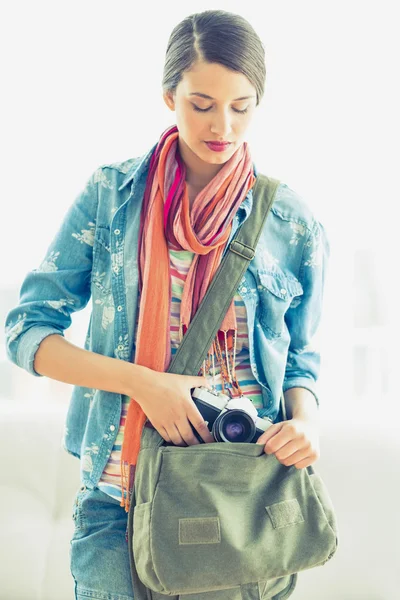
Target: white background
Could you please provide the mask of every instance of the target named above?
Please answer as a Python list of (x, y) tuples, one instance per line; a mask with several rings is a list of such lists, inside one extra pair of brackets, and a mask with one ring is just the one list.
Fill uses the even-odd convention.
[[(125, 1), (34, 1), (1, 3), (0, 16), (1, 93), (0, 98), (1, 218), (0, 253), (0, 316), (3, 323), (9, 310), (18, 304), (19, 289), (28, 270), (38, 267), (67, 210), (97, 166), (142, 155), (175, 119), (162, 100), (161, 82), (166, 45), (172, 28), (189, 14), (214, 7), (239, 13), (249, 20), (265, 44), (267, 73), (266, 90), (247, 139), (258, 171), (286, 182), (307, 201), (328, 232), (332, 250), (326, 284), (324, 313), (318, 336), (323, 361), (318, 388), (321, 405), (321, 467), (339, 517), (339, 553), (329, 565), (300, 574), (297, 598), (394, 600), (398, 593), (398, 515), (399, 479), (398, 425), (400, 414), (397, 376), (399, 361), (398, 255), (399, 93), (399, 63), (398, 2), (277, 0), (166, 3)], [(69, 490), (78, 484), (78, 461), (63, 452), (58, 436), (73, 386), (44, 377), (34, 377), (7, 360), (3, 336), (0, 340), (0, 427), (2, 466), (0, 522), (5, 551), (1, 598), (53, 598), (55, 588), (62, 598), (74, 597), (67, 556), (72, 525)], [(92, 303), (75, 315), (65, 337), (83, 347)]]
[[(332, 246), (324, 313), (318, 337), (323, 355), (319, 385), (322, 415), (331, 418), (376, 418), (383, 414), (400, 416), (395, 371), (398, 362), (397, 249), (399, 122), (399, 46), (395, 2), (322, 1), (230, 2), (193, 2), (157, 4), (120, 1), (21, 2), (8, 5), (1, 26), (2, 85), (1, 110), (1, 304), (2, 316), (18, 302), (18, 290), (27, 271), (38, 266), (67, 209), (97, 166), (143, 154), (175, 119), (162, 100), (161, 81), (166, 45), (172, 28), (188, 14), (215, 7), (239, 13), (249, 20), (263, 41), (266, 51), (267, 78), (265, 93), (248, 136), (253, 157), (260, 171), (284, 181), (306, 199), (326, 228)], [(57, 393), (57, 401), (68, 402), (71, 386), (43, 378), (34, 378), (6, 360), (3, 346), (1, 358), (2, 376), (0, 392), (5, 400), (22, 401), (38, 394)], [(82, 347), (91, 305), (75, 315), (67, 337)]]

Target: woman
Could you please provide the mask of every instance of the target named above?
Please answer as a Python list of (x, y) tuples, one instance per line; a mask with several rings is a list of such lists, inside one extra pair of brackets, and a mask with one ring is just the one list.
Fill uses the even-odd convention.
[[(75, 526), (70, 555), (76, 597), (133, 599), (126, 534), (127, 516), (142, 428), (147, 418), (167, 442), (179, 445), (198, 444), (192, 425), (206, 444), (215, 441), (191, 397), (191, 389), (204, 385), (232, 396), (248, 396), (261, 416), (274, 422), (257, 441), (284, 464), (304, 468), (318, 459), (318, 398), (314, 389), (319, 369), (319, 353), (310, 345), (320, 320), (324, 281), (329, 247), (324, 229), (301, 198), (281, 182), (255, 253), (200, 372), (195, 376), (177, 375), (166, 371), (235, 232), (250, 214), (255, 197), (252, 192), (257, 174), (245, 136), (264, 91), (265, 63), (263, 44), (249, 23), (240, 16), (217, 10), (190, 15), (174, 28), (168, 44), (163, 79), (164, 101), (176, 115), (176, 124), (166, 129), (145, 156), (97, 168), (69, 210), (40, 267), (27, 275), (22, 285), (19, 305), (8, 313), (6, 324), (8, 357), (34, 376), (47, 376), (74, 385), (65, 430), (64, 449), (80, 458), (81, 486), (76, 495), (73, 511)], [(91, 296), (94, 303), (84, 350), (65, 340), (62, 332), (70, 325), (72, 313), (85, 307)], [(278, 402), (283, 388), (288, 418), (283, 422)]]

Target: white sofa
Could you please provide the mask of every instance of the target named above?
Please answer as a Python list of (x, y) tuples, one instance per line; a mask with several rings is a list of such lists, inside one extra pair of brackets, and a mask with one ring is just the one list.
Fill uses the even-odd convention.
[[(2, 461), (0, 491), (1, 560), (0, 565), (0, 600), (74, 600), (74, 587), (69, 568), (69, 542), (73, 532), (72, 507), (74, 495), (79, 486), (79, 462), (62, 449), (61, 442), (66, 406), (47, 403), (26, 403), (19, 406), (4, 401), (0, 405), (0, 433)], [(337, 512), (339, 528), (339, 547), (335, 556), (324, 566), (300, 573), (296, 590), (291, 597), (295, 600), (394, 600), (400, 599), (399, 502), (400, 497), (399, 470), (399, 438), (397, 424), (385, 418), (380, 425), (366, 422), (355, 427), (346, 421), (321, 420), (321, 457), (315, 466), (324, 479)]]

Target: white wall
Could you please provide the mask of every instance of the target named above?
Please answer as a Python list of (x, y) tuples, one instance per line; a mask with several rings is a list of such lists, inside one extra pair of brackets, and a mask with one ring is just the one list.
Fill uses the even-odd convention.
[[(394, 2), (333, 1), (238, 2), (231, 0), (215, 3), (186, 1), (159, 5), (121, 1), (22, 2), (8, 5), (2, 20), (1, 42), (3, 95), (1, 112), (2, 210), (0, 305), (2, 315), (17, 302), (19, 288), (27, 270), (37, 267), (60, 220), (90, 173), (100, 164), (121, 160), (144, 153), (174, 117), (164, 105), (160, 90), (165, 47), (171, 30), (185, 15), (214, 7), (241, 13), (253, 24), (267, 49), (267, 89), (248, 139), (259, 170), (286, 182), (306, 198), (328, 231), (332, 252), (326, 290), (325, 312), (319, 335), (322, 353), (322, 369), (319, 383), (323, 415), (327, 418), (346, 414), (357, 420), (362, 413), (375, 419), (383, 413), (399, 416), (395, 372), (399, 326), (394, 263), (399, 193), (394, 181), (398, 170), (399, 99), (398, 64), (399, 46)], [(15, 401), (29, 400), (39, 392), (53, 401), (68, 402), (71, 387), (45, 378), (34, 378), (6, 361), (0, 341), (1, 397)], [(91, 305), (76, 315), (67, 336), (82, 346)]]
[[(27, 271), (38, 266), (65, 212), (95, 168), (102, 164), (122, 160), (144, 153), (174, 119), (161, 100), (161, 80), (165, 50), (170, 31), (186, 15), (213, 7), (240, 13), (252, 23), (267, 49), (267, 88), (248, 139), (259, 171), (284, 181), (306, 199), (327, 230), (331, 244), (331, 258), (325, 293), (325, 310), (318, 337), (323, 356), (319, 388), (326, 446), (334, 439), (342, 453), (320, 457), (337, 472), (340, 490), (331, 485), (344, 529), (340, 571), (348, 580), (348, 598), (357, 598), (361, 568), (372, 582), (369, 598), (395, 600), (386, 590), (397, 575), (376, 540), (372, 523), (389, 547), (397, 532), (382, 526), (381, 515), (390, 518), (385, 498), (395, 499), (395, 445), (386, 441), (394, 439), (400, 413), (397, 381), (399, 328), (397, 255), (399, 135), (399, 40), (395, 1), (252, 0), (242, 1), (164, 3), (86, 0), (8, 2), (0, 20), (0, 54), (2, 58), (0, 125), (1, 162), (0, 313), (3, 324), (7, 311), (18, 302), (19, 289)], [(57, 409), (66, 411), (72, 387), (44, 377), (37, 379), (6, 360), (3, 335), (0, 339), (0, 418), (14, 411), (16, 432), (25, 409), (36, 405), (38, 422)], [(82, 347), (92, 303), (75, 315), (66, 337)], [(18, 448), (4, 442), (0, 446), (1, 456), (18, 458)], [(383, 480), (392, 468), (388, 490), (373, 479), (373, 472)], [(381, 492), (376, 512), (366, 512)], [(320, 575), (329, 586), (329, 566)], [(372, 571), (362, 552), (374, 557)], [(349, 472), (360, 477), (346, 483)], [(361, 482), (362, 473), (367, 471), (371, 479)], [(353, 452), (350, 432), (355, 431)], [(363, 497), (362, 484), (369, 488)]]
[[(301, 193), (327, 228), (331, 243), (330, 268), (326, 288), (325, 312), (319, 335), (322, 354), (322, 369), (319, 383), (323, 415), (328, 418), (349, 413), (356, 419), (363, 413), (375, 419), (383, 413), (400, 416), (395, 374), (399, 328), (394, 261), (399, 196), (395, 181), (398, 169), (398, 61), (399, 49), (394, 2), (263, 2), (220, 2), (217, 7), (242, 14), (253, 24), (264, 43), (267, 56), (267, 89), (248, 137), (258, 170), (280, 179)], [(129, 2), (25, 2), (9, 5), (2, 20), (3, 89), (1, 114), (2, 208), (0, 307), (2, 316), (17, 302), (19, 287), (27, 271), (40, 263), (50, 240), (66, 210), (96, 166), (143, 154), (175, 117), (165, 106), (160, 92), (165, 47), (171, 30), (185, 15), (217, 6), (206, 2), (169, 3), (157, 7)], [(5, 360), (4, 348), (0, 341), (1, 397), (15, 401), (28, 400), (40, 393), (67, 403), (71, 387), (45, 378), (34, 378)], [(82, 346), (91, 305), (76, 315), (67, 336)]]

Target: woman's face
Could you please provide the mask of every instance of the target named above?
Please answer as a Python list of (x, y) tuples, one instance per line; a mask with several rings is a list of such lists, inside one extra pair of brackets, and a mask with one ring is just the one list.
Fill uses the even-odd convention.
[[(217, 63), (197, 62), (190, 71), (185, 72), (174, 93), (168, 92), (164, 93), (164, 99), (168, 107), (176, 112), (176, 122), (179, 132), (179, 140), (182, 157), (189, 167), (198, 174), (202, 170), (209, 173), (216, 172), (237, 150), (243, 142), (256, 106), (256, 90), (244, 74), (229, 69)], [(219, 152), (210, 149), (207, 145), (206, 141), (226, 141), (231, 143), (226, 150)]]

